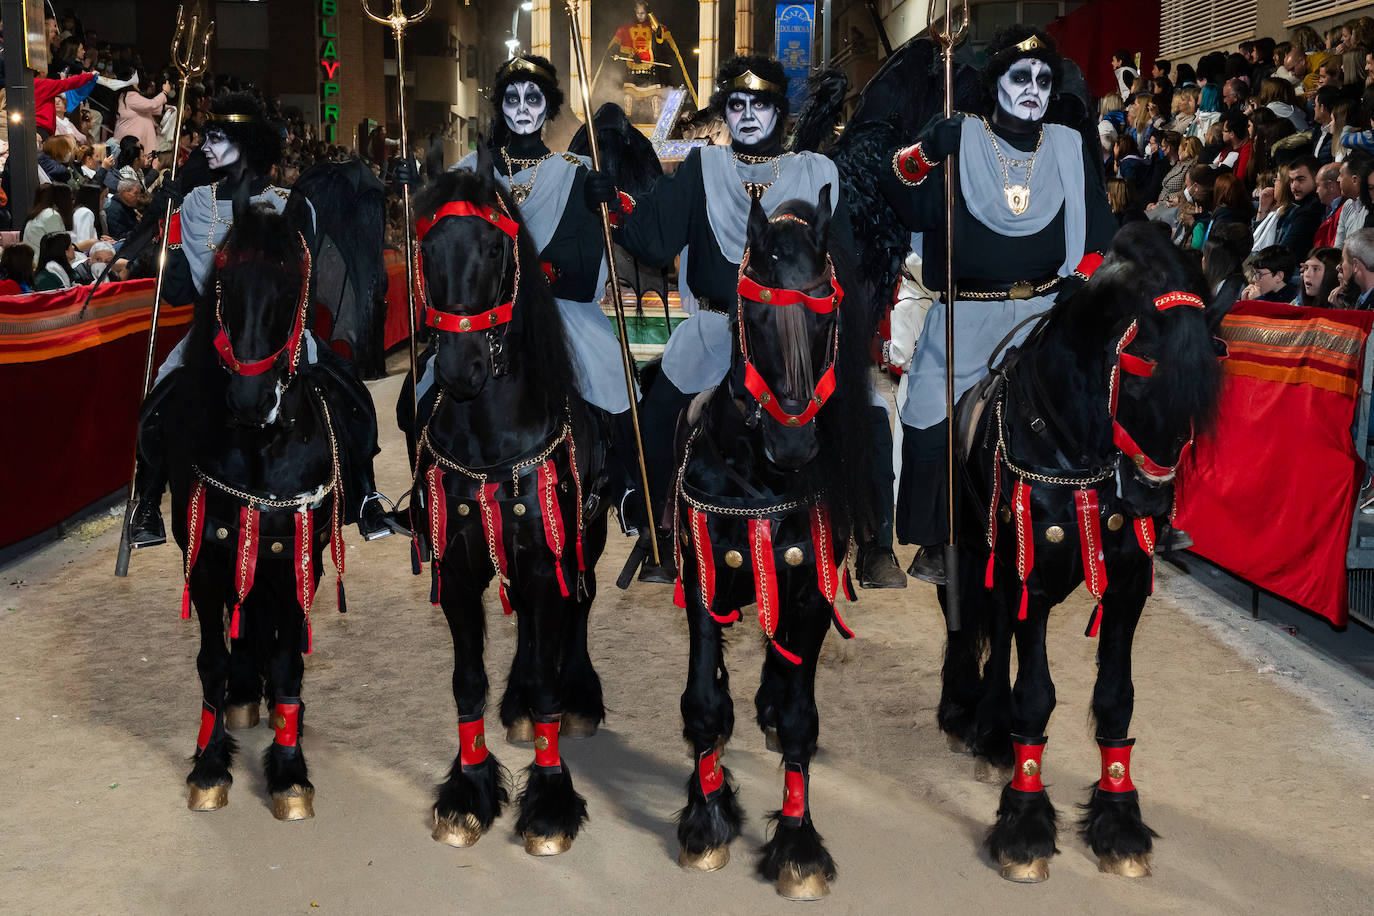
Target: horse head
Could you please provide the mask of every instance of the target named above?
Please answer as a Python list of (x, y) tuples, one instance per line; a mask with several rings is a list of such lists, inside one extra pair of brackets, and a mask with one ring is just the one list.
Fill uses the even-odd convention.
[(310, 257), (300, 233), (292, 230), (286, 218), (268, 204), (252, 204), (236, 199), (234, 223), (216, 257), (213, 343), (222, 366), (230, 373), (225, 392), (231, 425), (268, 427), (281, 417), (282, 400), (302, 362), (309, 301)]
[(839, 303), (843, 296), (827, 251), (827, 231), (831, 216), (830, 185), (821, 188), (816, 206), (800, 201), (788, 201), (767, 216), (756, 198), (751, 205), (746, 248), (740, 272), (738, 333), (746, 388), (760, 408), (757, 412), (767, 458), (782, 469), (796, 470), (815, 458), (820, 448), (814, 418), (834, 390), (839, 337)]
[(1229, 295), (1211, 295), (1199, 264), (1175, 246), (1155, 224), (1128, 225), (1114, 239), (1110, 255), (1085, 288), (1102, 287), (1107, 295), (1093, 298), (1105, 310), (1102, 320), (1114, 323), (1107, 340), (1114, 442), (1133, 468), (1136, 481), (1149, 487), (1169, 483), (1195, 435), (1210, 428), (1220, 395), (1222, 377), (1219, 346), (1212, 333), (1235, 300)]
[[(472, 400), (482, 392), (489, 378), (500, 378), (508, 370), (507, 336), (515, 319), (514, 306), (520, 294), (521, 262), (519, 214), (498, 190), (484, 144), (479, 143), (477, 170), (454, 170), (439, 177), (418, 200), (418, 268), (426, 323), (437, 331), (435, 366), (437, 383), (458, 401)], [(539, 281), (538, 276), (530, 276), (527, 283)]]

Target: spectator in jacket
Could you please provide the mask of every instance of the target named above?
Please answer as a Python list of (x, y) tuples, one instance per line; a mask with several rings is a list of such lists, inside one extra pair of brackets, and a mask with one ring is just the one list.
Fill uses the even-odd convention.
[(149, 202), (150, 196), (139, 183), (128, 178), (120, 181), (117, 193), (106, 205), (105, 214), (108, 234), (116, 240), (122, 241), (134, 230), (139, 218), (139, 210)]
[(1316, 194), (1322, 205), (1323, 218), (1314, 237), (1313, 247), (1332, 247), (1338, 231), (1340, 215), (1345, 199), (1341, 191), (1341, 166), (1333, 162), (1320, 166), (1316, 178)]
[(1212, 227), (1222, 223), (1236, 222), (1250, 228), (1254, 218), (1254, 210), (1249, 192), (1244, 182), (1235, 174), (1223, 169), (1218, 171), (1212, 193), (1213, 204)]
[(1297, 157), (1289, 166), (1289, 189), (1295, 203), (1286, 210), (1279, 220), (1277, 244), (1285, 246), (1297, 256), (1298, 252), (1305, 253), (1312, 248), (1312, 241), (1322, 219), (1323, 209), (1315, 190), (1315, 176), (1319, 166), (1315, 158), (1309, 155)]
[(1345, 201), (1342, 207), (1334, 247), (1340, 248), (1351, 232), (1363, 227), (1368, 213), (1364, 199), (1367, 194), (1367, 185), (1370, 174), (1374, 171), (1374, 157), (1366, 153), (1356, 151), (1350, 153), (1342, 164), (1340, 172), (1340, 189)]
[(56, 125), (55, 97), (59, 94), (70, 90), (82, 88), (96, 79), (96, 73), (83, 73), (63, 79), (51, 79), (40, 77), (34, 78), (35, 125), (40, 136), (45, 139), (55, 133)]
[(1374, 308), (1374, 265), (1374, 233), (1374, 229), (1361, 229), (1348, 238), (1342, 250), (1338, 284), (1331, 294), (1330, 302), (1338, 307), (1361, 309)]
[(76, 191), (73, 218), (73, 238), (78, 250), (84, 253), (89, 251), (99, 240), (113, 241), (105, 226), (104, 206), (108, 192), (103, 185), (89, 182), (80, 186)]
[(42, 185), (36, 190), (33, 206), (24, 225), (22, 239), (35, 252), (39, 252), (42, 239), (53, 233), (70, 231), (72, 227), (73, 203), (71, 190), (68, 185), (54, 182)]
[(1244, 270), (1250, 283), (1241, 292), (1241, 299), (1291, 303), (1298, 293), (1297, 287), (1290, 279), (1296, 267), (1296, 258), (1289, 249), (1281, 245), (1273, 245), (1254, 253), (1245, 261)]
[(117, 95), (116, 110), (117, 118), (113, 135), (121, 139), (127, 136), (136, 137), (147, 155), (152, 156), (157, 148), (157, 129), (171, 89), (170, 83), (163, 81), (160, 92), (152, 79), (146, 78), (138, 91), (131, 88), (123, 90)]
[(1320, 164), (1334, 161), (1332, 131), (1332, 109), (1341, 99), (1339, 90), (1332, 87), (1324, 87), (1316, 90), (1313, 112), (1314, 116), (1313, 143), (1310, 151)]
[(1243, 113), (1233, 112), (1225, 116), (1222, 123), (1222, 133), (1223, 147), (1212, 164), (1216, 167), (1226, 166), (1248, 183), (1254, 178), (1251, 163), (1253, 145), (1249, 135), (1249, 120)]
[(47, 235), (41, 240), (38, 257), (41, 267), (35, 275), (34, 291), (47, 291), (71, 288), (75, 283), (73, 272), (73, 264), (76, 254), (75, 246), (68, 232), (54, 232)]

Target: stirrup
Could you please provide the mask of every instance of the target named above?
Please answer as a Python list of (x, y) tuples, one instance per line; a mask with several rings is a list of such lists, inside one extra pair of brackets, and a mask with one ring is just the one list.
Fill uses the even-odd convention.
[(160, 510), (160, 497), (157, 501), (140, 499), (136, 503), (128, 519), (127, 540), (130, 548), (135, 549), (162, 545), (166, 543), (166, 532)]
[[(365, 498), (360, 506), (357, 525), (365, 541), (371, 541), (397, 534), (409, 537), (412, 532), (397, 519), (394, 503), (378, 492), (374, 492)], [(384, 504), (386, 508), (381, 508), (380, 504)]]

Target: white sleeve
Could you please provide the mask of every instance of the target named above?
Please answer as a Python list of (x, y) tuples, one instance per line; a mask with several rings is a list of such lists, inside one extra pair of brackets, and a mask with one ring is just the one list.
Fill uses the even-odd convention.
[(918, 280), (922, 269), (922, 258), (913, 251), (905, 260), (896, 298), (890, 317), (890, 342), (888, 348), (888, 363), (894, 367), (903, 368), (908, 365), (914, 353), (916, 342), (923, 330), (927, 314), (933, 302), (931, 295)]
[(74, 242), (78, 245), (83, 242), (94, 240), (96, 237), (94, 216), (88, 208), (82, 207), (76, 210), (73, 215), (73, 232)]

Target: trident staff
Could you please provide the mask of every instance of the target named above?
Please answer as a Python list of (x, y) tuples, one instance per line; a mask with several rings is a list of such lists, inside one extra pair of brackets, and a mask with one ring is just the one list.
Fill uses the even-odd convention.
[[(405, 94), (404, 36), (407, 29), (425, 18), (431, 10), (433, 0), (425, 0), (424, 8), (418, 13), (408, 17), (404, 12), (401, 0), (392, 0), (391, 16), (382, 16), (373, 12), (366, 0), (362, 0), (362, 6), (366, 15), (374, 21), (392, 29), (396, 44), (397, 77), (400, 139), (403, 161), (409, 162), (410, 158), (406, 117)], [(418, 395), (416, 390), (419, 381), (416, 339), (416, 312), (414, 299), (415, 277), (411, 274), (414, 267), (413, 224), (409, 183), (402, 186), (405, 239), (406, 295), (409, 338), (409, 358), (412, 383), (412, 412), (413, 428), (418, 428)]]
[[(961, 629), (958, 568), (958, 547), (956, 538), (955, 437), (955, 377), (954, 312), (957, 299), (954, 266), (955, 203), (955, 177), (953, 168), (945, 167), (944, 174), (946, 243), (945, 250), (945, 285), (944, 298), (947, 311), (945, 325), (945, 383), (947, 430), (946, 453), (948, 536), (945, 547), (946, 594), (945, 606), (947, 629), (953, 633)], [(944, 67), (944, 118), (953, 117), (954, 47), (965, 35), (969, 27), (970, 13), (968, 0), (963, 4), (962, 21), (957, 27), (952, 20), (953, 0), (945, 0), (943, 21), (940, 29), (932, 31), (941, 49)], [(929, 0), (928, 21), (933, 24), (936, 20), (939, 0)]]
[[(184, 20), (184, 8), (179, 6), (171, 47), (171, 60), (181, 76), (173, 136), (179, 141), (189, 79), (204, 72), (208, 63), (208, 48), (216, 24), (211, 19), (203, 33), (198, 34), (199, 16), (192, 14), (188, 29)], [(140, 403), (147, 395), (151, 385), (162, 294), (166, 270), (173, 201), (169, 198), (166, 205), (159, 249), (158, 265), (140, 398)], [(136, 481), (138, 461), (136, 433), (131, 474), (115, 570), (116, 577), (127, 576), (131, 551), (130, 524), (136, 501)], [(178, 164), (174, 149), (170, 170), (169, 183), (176, 180)], [(185, 41), (185, 55), (180, 52)]]
[[(652, 529), (654, 516), (650, 494), (636, 395), (634, 362), (630, 351), (624, 310), (615, 263), (615, 255), (607, 204), (602, 202), (599, 208), (611, 293), (615, 314), (629, 404), (629, 411), (634, 433), (639, 473), (648, 524)], [(576, 59), (590, 154), (593, 170), (601, 171), (601, 163), (598, 140), (593, 116), (590, 87), (587, 77), (587, 67), (578, 18), (579, 0), (564, 0), (570, 19), (571, 39)], [(649, 537), (653, 563), (658, 566), (662, 564), (656, 537)]]

